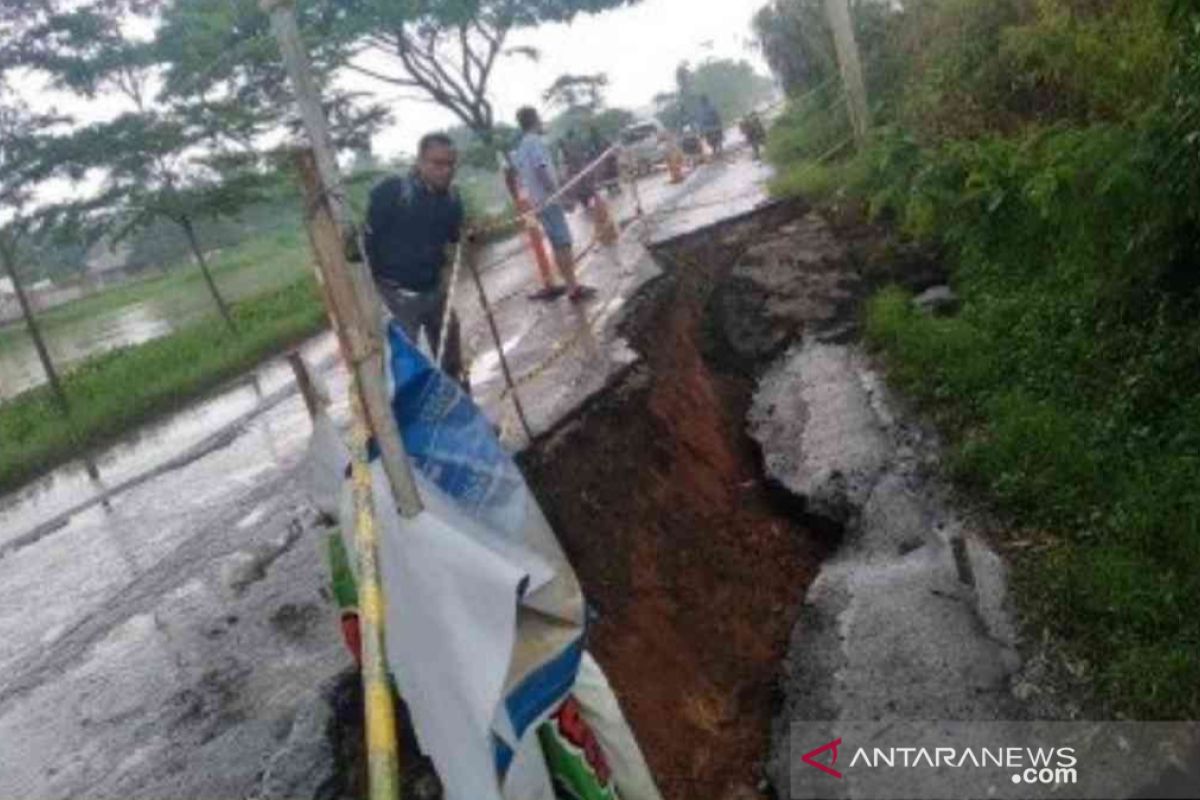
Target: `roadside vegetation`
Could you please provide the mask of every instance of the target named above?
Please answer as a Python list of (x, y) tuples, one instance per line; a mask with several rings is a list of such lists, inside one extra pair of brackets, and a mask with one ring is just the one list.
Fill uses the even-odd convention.
[[(87, 335), (87, 328), (100, 318), (139, 304), (149, 304), (156, 314), (179, 323), (184, 320), (196, 320), (216, 310), (199, 271), (181, 265), (166, 271), (146, 271), (131, 281), (39, 313), (38, 320), (47, 336), (51, 339), (76, 327), (83, 328), (82, 335)], [(307, 243), (297, 226), (253, 238), (214, 257), (211, 269), (223, 292), (235, 301), (286, 288), (309, 273)], [(0, 329), (0, 347), (28, 346), (29, 340), (25, 325), (19, 321)]]
[(78, 456), (248, 370), (266, 358), (317, 333), (325, 327), (326, 319), (313, 277), (305, 277), (278, 291), (231, 303), (231, 313), (238, 330), (235, 335), (215, 313), (172, 334), (138, 346), (114, 350), (88, 360), (62, 379), (72, 412), (65, 419), (46, 384), (0, 405), (0, 492), (11, 489), (48, 468)]
[(780, 172), (775, 191), (853, 203), (914, 239), (939, 245), (962, 305), (958, 315), (942, 319), (915, 311), (902, 289), (884, 289), (867, 308), (868, 340), (885, 356), (893, 381), (922, 404), (950, 435), (954, 474), (1014, 523), (1001, 545), (1014, 556), (1014, 581), (1027, 630), (1036, 638), (1049, 631), (1094, 688), (1097, 710), (1140, 718), (1196, 718), (1200, 706), (1200, 401), (1200, 14), (1191, 4), (1134, 0), (924, 0), (901, 11), (867, 2), (855, 7), (876, 125), (867, 148), (827, 156), (849, 130), (824, 83), (830, 76), (831, 45), (813, 30), (820, 2), (774, 2), (760, 18), (788, 21), (807, 35), (791, 41), (812, 56), (789, 64), (781, 47), (773, 62), (782, 75), (791, 67), (794, 105), (774, 129), (770, 152)]
[[(223, 324), (199, 271), (181, 264), (42, 313), (38, 317), (46, 337), (85, 338), (106, 318), (145, 303), (155, 316), (172, 321), (174, 331), (153, 341), (100, 353), (66, 369), (63, 383), (72, 412), (65, 418), (45, 384), (0, 403), (0, 494), (181, 405), (324, 329), (327, 322), (310, 266), (311, 254), (293, 202), (278, 207), (270, 230), (247, 230), (242, 241), (212, 256), (211, 273), (230, 303), (236, 333)], [(476, 225), (485, 225), (496, 216), (483, 210), (482, 174), (467, 170), (463, 187), (470, 215)], [(351, 185), (354, 207), (364, 208), (368, 189), (382, 172), (361, 173)], [(17, 323), (0, 331), (0, 349), (29, 345), (25, 326)], [(295, 221), (280, 226), (279, 219)]]

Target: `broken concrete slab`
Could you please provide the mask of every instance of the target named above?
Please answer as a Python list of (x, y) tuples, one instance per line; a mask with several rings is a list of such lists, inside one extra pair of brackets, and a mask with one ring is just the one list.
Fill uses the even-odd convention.
[[(785, 709), (775, 726), (769, 771), (778, 791), (786, 793), (789, 770), (789, 734), (792, 726), (807, 721), (902, 719), (1010, 719), (1022, 712), (1008, 685), (1019, 666), (1003, 563), (947, 503), (947, 492), (929, 474), (925, 455), (937, 445), (900, 414), (864, 353), (856, 347), (810, 341), (789, 351), (761, 380), (750, 416), (750, 432), (762, 447), (768, 475), (805, 500), (808, 513), (841, 525), (845, 533), (842, 548), (825, 564), (804, 599), (785, 671)], [(956, 539), (963, 542), (972, 580), (965, 583), (954, 555)]]
[(823, 517), (841, 525), (849, 525), (858, 517), (890, 456), (890, 446), (858, 375), (852, 350), (842, 346), (817, 344), (793, 350), (762, 378), (749, 419), (751, 435), (762, 447), (767, 475), (806, 502), (811, 515)]

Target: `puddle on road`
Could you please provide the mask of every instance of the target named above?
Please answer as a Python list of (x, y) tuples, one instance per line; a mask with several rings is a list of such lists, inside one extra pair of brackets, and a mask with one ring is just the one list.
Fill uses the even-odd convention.
[[(104, 492), (164, 464), (206, 441), (216, 431), (254, 411), (267, 399), (293, 384), (291, 368), (281, 359), (274, 359), (218, 395), (132, 433), (120, 443), (90, 458), (65, 465), (0, 499), (0, 547)], [(294, 451), (307, 436), (306, 416), (302, 424), (277, 424), (269, 413), (250, 423), (267, 455), (257, 466), (243, 465), (246, 477), (280, 462), (284, 452)], [(336, 340), (328, 334), (307, 343), (301, 351), (313, 370), (323, 363), (322, 379), (342, 383), (345, 379), (330, 361), (336, 357)], [(331, 397), (342, 398), (345, 392), (333, 391)], [(223, 481), (226, 475), (217, 475), (214, 480)]]

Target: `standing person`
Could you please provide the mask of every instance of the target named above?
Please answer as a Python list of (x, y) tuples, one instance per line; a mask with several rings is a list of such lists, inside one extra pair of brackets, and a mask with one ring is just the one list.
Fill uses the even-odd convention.
[[(621, 194), (620, 175), (620, 168), (617, 153), (613, 151), (598, 169), (596, 174), (597, 182), (606, 187), (610, 196)], [(599, 158), (612, 147), (611, 143), (600, 131), (597, 127), (592, 126), (589, 133), (588, 162)]]
[(767, 139), (767, 132), (763, 123), (757, 112), (751, 111), (742, 121), (740, 127), (746, 141), (752, 146), (755, 160), (761, 160), (761, 150)]
[(594, 289), (578, 283), (575, 273), (572, 237), (563, 207), (558, 201), (546, 203), (559, 189), (560, 184), (556, 173), (552, 156), (543, 136), (542, 125), (537, 111), (531, 107), (524, 107), (517, 113), (517, 120), (523, 135), (512, 158), (529, 199), (535, 208), (541, 209), (538, 216), (547, 237), (551, 241), (559, 271), (569, 288), (568, 297), (574, 303), (596, 294)]
[[(375, 186), (370, 195), (365, 243), (372, 274), (383, 301), (395, 320), (415, 344), (418, 340), (423, 329), (431, 346), (437, 353), (448, 297), (446, 272), (448, 249), (459, 242), (464, 216), (463, 202), (453, 185), (457, 164), (457, 153), (453, 141), (444, 133), (429, 133), (420, 140), (416, 164), (407, 174), (388, 177)], [(442, 367), (446, 373), (467, 387), (463, 366), (458, 318), (452, 311), (447, 334), (446, 351)]]
[(724, 134), (723, 122), (717, 109), (707, 95), (701, 95), (699, 102), (699, 126), (705, 138), (716, 156), (720, 156), (723, 152)]
[[(591, 160), (585, 143), (572, 127), (560, 145), (563, 157), (563, 163), (568, 179), (572, 179), (581, 173)], [(571, 194), (587, 209), (591, 205), (595, 190), (595, 176), (591, 173), (580, 180)]]

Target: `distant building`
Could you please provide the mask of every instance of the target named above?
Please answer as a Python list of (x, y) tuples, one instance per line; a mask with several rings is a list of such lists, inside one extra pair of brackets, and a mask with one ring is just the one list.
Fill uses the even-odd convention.
[(15, 289), (12, 279), (8, 277), (0, 277), (0, 297), (8, 297), (16, 294)]
[(130, 275), (129, 265), (132, 249), (126, 242), (114, 245), (108, 237), (103, 237), (90, 248), (85, 257), (85, 264), (89, 282), (98, 287), (122, 281)]

